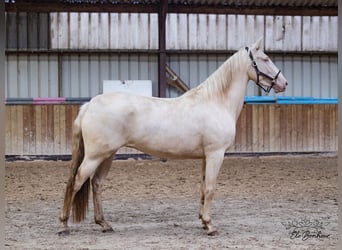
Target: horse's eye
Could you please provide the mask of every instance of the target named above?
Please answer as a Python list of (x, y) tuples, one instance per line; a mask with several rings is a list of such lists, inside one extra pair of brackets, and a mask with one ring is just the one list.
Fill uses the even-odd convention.
[(268, 62), (269, 60), (269, 58), (267, 57), (262, 59), (264, 60), (262, 61)]

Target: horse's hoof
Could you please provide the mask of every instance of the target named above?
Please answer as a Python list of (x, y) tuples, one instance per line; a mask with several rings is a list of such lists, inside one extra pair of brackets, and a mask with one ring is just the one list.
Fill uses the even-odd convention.
[(219, 234), (220, 233), (216, 230), (215, 230), (211, 232), (206, 233), (209, 235), (207, 236), (218, 236)]
[(70, 230), (67, 228), (61, 228), (63, 229), (59, 229), (57, 233), (59, 236), (65, 236), (70, 235)]
[(108, 228), (103, 228), (102, 231), (103, 233), (112, 232), (114, 231), (112, 227), (106, 227)]

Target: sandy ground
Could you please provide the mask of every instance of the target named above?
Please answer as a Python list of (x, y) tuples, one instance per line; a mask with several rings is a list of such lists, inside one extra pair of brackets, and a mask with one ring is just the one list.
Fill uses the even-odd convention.
[(325, 249), (333, 249), (337, 242), (337, 158), (333, 156), (320, 156), (229, 157), (225, 159), (218, 181), (217, 190), (213, 205), (212, 217), (221, 235), (212, 237), (206, 235), (198, 218), (199, 196), (200, 162), (192, 160), (162, 162), (158, 160), (132, 160), (114, 161), (106, 183), (104, 194), (104, 207), (105, 217), (115, 230), (111, 233), (102, 233), (99, 226), (93, 224), (93, 208), (91, 203), (86, 221), (79, 224), (70, 223), (72, 233), (68, 236), (60, 236), (56, 234), (59, 222), (58, 218), (63, 198), (70, 162), (40, 161), (6, 162), (6, 204), (5, 249), (12, 249)]

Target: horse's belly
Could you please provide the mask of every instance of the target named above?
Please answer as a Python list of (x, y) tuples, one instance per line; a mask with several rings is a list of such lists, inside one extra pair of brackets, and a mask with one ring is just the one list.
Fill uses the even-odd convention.
[(125, 146), (134, 148), (145, 153), (159, 157), (166, 158), (202, 158), (204, 155), (204, 151), (202, 146), (200, 142), (194, 138), (189, 141), (174, 139), (175, 138), (161, 137), (157, 138), (153, 136), (149, 136), (149, 140), (140, 139), (142, 140), (135, 140), (135, 142), (132, 142)]

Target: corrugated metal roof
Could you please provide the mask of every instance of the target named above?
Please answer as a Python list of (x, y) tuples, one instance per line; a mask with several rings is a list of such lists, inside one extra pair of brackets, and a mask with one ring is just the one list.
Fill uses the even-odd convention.
[(313, 7), (338, 7), (338, 0), (168, 0), (169, 4), (178, 4), (189, 5), (193, 4), (204, 5), (223, 5), (244, 6), (290, 6)]
[[(216, 5), (239, 6), (258, 6), (263, 7), (278, 6), (285, 7), (283, 6), (300, 7), (338, 7), (338, 0), (168, 0), (169, 4), (180, 5)], [(152, 5), (159, 4), (162, 0), (52, 0), (48, 1), (40, 0), (32, 0), (28, 1), (18, 0), (5, 0), (5, 3), (18, 3), (22, 2), (41, 3), (59, 3), (82, 4), (115, 4)]]

